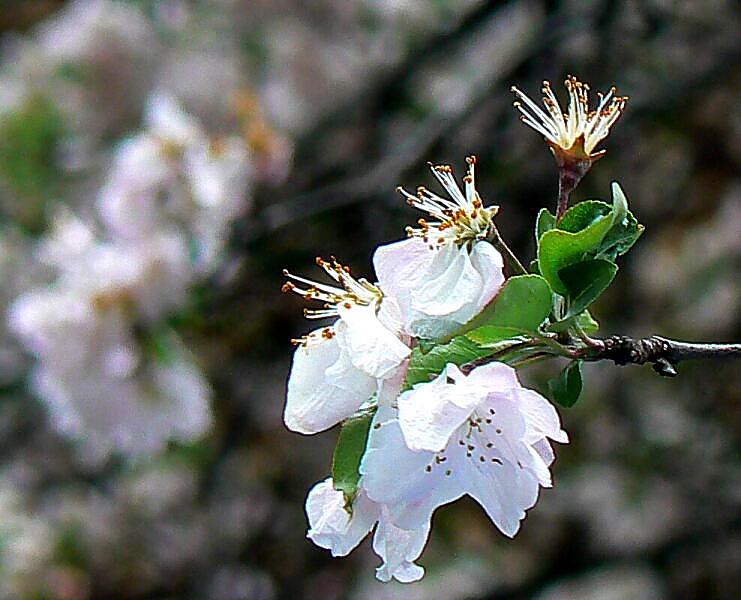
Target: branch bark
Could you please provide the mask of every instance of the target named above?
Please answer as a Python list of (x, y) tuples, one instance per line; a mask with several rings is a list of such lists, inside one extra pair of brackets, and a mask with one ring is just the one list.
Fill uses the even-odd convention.
[(720, 344), (716, 343), (694, 343), (678, 341), (654, 335), (646, 338), (636, 339), (626, 336), (615, 335), (604, 339), (594, 339), (592, 347), (584, 348), (584, 355), (579, 358), (588, 361), (611, 360), (617, 365), (635, 364), (640, 365), (651, 363), (654, 370), (660, 375), (672, 377), (677, 375), (675, 365), (683, 360), (700, 359), (741, 358), (741, 344), (737, 343)]

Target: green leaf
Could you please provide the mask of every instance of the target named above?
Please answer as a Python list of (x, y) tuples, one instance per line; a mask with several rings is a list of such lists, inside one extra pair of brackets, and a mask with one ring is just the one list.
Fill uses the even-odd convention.
[(484, 325), (493, 325), (518, 329), (518, 334), (525, 332), (536, 332), (541, 324), (550, 313), (552, 306), (552, 292), (548, 284), (543, 277), (534, 274), (514, 276), (508, 279), (493, 301), (470, 323), (470, 331)]
[(548, 385), (553, 399), (559, 404), (565, 407), (572, 407), (580, 398), (583, 386), (583, 361), (571, 361), (558, 376), (549, 380)]
[(634, 244), (643, 232), (644, 228), (627, 208), (627, 201), (617, 181), (612, 183), (612, 192), (615, 206), (620, 207), (620, 211), (615, 213), (612, 226), (605, 236), (595, 257), (614, 261), (617, 256), (625, 254)]
[(603, 259), (590, 259), (569, 266), (559, 271), (559, 277), (563, 282), (570, 298), (569, 309), (564, 318), (573, 317), (580, 313), (599, 297), (612, 281), (618, 269), (616, 264)]
[(545, 232), (555, 228), (556, 226), (556, 217), (552, 214), (546, 208), (542, 208), (538, 214), (536, 221), (536, 244)]
[(531, 331), (518, 328), (493, 325), (484, 325), (473, 330), (465, 334), (466, 337), (480, 345), (481, 347), (491, 349), (492, 345), (499, 347), (503, 341), (513, 341), (518, 344), (527, 334), (531, 334)]
[(374, 411), (365, 410), (359, 412), (345, 420), (341, 428), (337, 443), (335, 447), (332, 462), (332, 473), (334, 490), (343, 491), (348, 507), (355, 496), (360, 477), (359, 466), (365, 451)]
[(569, 208), (558, 223), (557, 229), (573, 233), (577, 233), (587, 228), (602, 218), (610, 214), (613, 208), (610, 205), (600, 200), (585, 200)]
[(570, 327), (577, 325), (579, 325), (584, 333), (593, 333), (599, 330), (599, 324), (592, 316), (588, 310), (585, 310), (577, 315), (556, 322), (549, 325), (546, 329), (549, 332), (553, 332), (557, 333), (565, 331)]
[(592, 258), (603, 258), (611, 260), (628, 250), (643, 230), (628, 210), (627, 201), (618, 183), (613, 183), (612, 189), (613, 202), (612, 206), (598, 200), (588, 200), (575, 205), (568, 210), (557, 224), (557, 228), (543, 233), (538, 246), (538, 258), (540, 271), (555, 291), (564, 296), (570, 293), (560, 275), (560, 271), (573, 264)]
[(599, 324), (587, 309), (579, 314), (575, 317), (578, 324), (585, 333), (596, 333), (599, 329)]
[[(555, 229), (547, 232), (542, 236), (538, 249), (538, 259), (542, 275), (548, 282), (553, 290), (563, 295), (567, 295), (569, 291), (565, 284), (560, 278), (559, 273), (564, 268), (581, 261), (588, 255), (589, 251), (597, 248), (611, 226), (610, 214), (598, 218), (585, 228), (577, 232), (572, 232)], [(587, 202), (574, 206), (569, 212), (586, 203)]]
[(63, 118), (57, 106), (51, 101), (39, 96), (34, 96), (16, 110), (0, 115), (0, 174), (6, 184), (17, 198), (10, 208), (13, 219), (32, 229), (38, 228), (43, 217), (43, 202), (56, 195), (58, 183), (61, 181), (62, 173), (58, 166), (56, 152), (65, 132)]
[(466, 336), (458, 336), (446, 344), (437, 346), (428, 352), (423, 354), (419, 348), (414, 348), (406, 376), (404, 389), (408, 389), (418, 383), (428, 382), (440, 373), (447, 363), (453, 363), (459, 366), (472, 360), (488, 355), (492, 353), (490, 349), (484, 348)]

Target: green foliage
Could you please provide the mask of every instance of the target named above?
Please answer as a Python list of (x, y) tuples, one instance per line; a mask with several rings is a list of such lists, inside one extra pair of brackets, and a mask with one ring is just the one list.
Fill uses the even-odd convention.
[(418, 347), (413, 350), (409, 367), (407, 371), (404, 388), (408, 389), (418, 383), (428, 382), (442, 371), (447, 363), (453, 363), (457, 365), (461, 365), (492, 353), (491, 349), (483, 347), (465, 335), (453, 338), (449, 343), (437, 346), (425, 354)]
[(562, 332), (573, 326), (574, 327), (578, 327), (585, 333), (593, 333), (599, 330), (599, 324), (593, 317), (587, 309), (575, 316), (571, 317), (553, 323), (546, 327), (547, 332)]
[[(574, 289), (570, 289), (562, 277), (562, 270), (578, 263), (592, 259), (600, 259), (613, 262), (617, 256), (625, 253), (635, 242), (643, 230), (633, 215), (629, 212), (626, 199), (618, 183), (612, 183), (613, 206), (598, 200), (588, 200), (575, 205), (568, 210), (557, 224), (556, 228), (544, 231), (539, 239), (538, 250), (538, 262), (541, 273), (555, 291), (564, 296), (574, 296)], [(540, 222), (542, 218), (546, 225), (549, 219), (541, 213), (538, 218), (539, 226), (535, 229), (540, 231)], [(604, 278), (608, 271), (603, 267), (596, 267)], [(584, 286), (576, 286), (577, 293), (581, 293)]]
[(31, 99), (18, 110), (0, 116), (0, 175), (11, 189), (17, 200), (17, 206), (13, 207), (15, 217), (29, 227), (36, 227), (40, 218), (43, 201), (55, 193), (55, 187), (60, 175), (55, 159), (56, 147), (64, 132), (63, 120), (56, 106), (50, 101), (41, 97)]
[(476, 329), (483, 325), (505, 327), (517, 330), (516, 334), (537, 332), (540, 326), (550, 313), (552, 304), (552, 291), (544, 278), (534, 274), (509, 277), (495, 298), (470, 324), (470, 329)]
[[(569, 290), (559, 276), (559, 270), (581, 261), (588, 257), (590, 252), (597, 248), (604, 237), (611, 228), (612, 223), (610, 214), (601, 214), (603, 202), (589, 201), (577, 205), (568, 210), (561, 222), (590, 223), (578, 231), (569, 231), (558, 228), (545, 232), (541, 238), (538, 248), (538, 259), (541, 273), (551, 286), (553, 290), (564, 296), (569, 295)], [(573, 218), (569, 218), (572, 211), (578, 212)], [(591, 214), (586, 214), (589, 209)], [(587, 216), (591, 217), (588, 222)]]
[(571, 407), (579, 400), (582, 392), (583, 384), (583, 374), (582, 372), (583, 362), (577, 360), (570, 363), (566, 366), (558, 376), (549, 380), (548, 385), (549, 389), (554, 400), (561, 405), (565, 407)]
[(334, 489), (342, 491), (345, 497), (348, 509), (357, 492), (357, 488), (360, 477), (359, 466), (365, 452), (374, 412), (370, 410), (362, 410), (345, 420), (341, 427), (339, 436), (334, 451), (332, 462), (332, 473)]
[(545, 232), (554, 229), (556, 225), (556, 218), (547, 208), (542, 208), (538, 214), (536, 221), (536, 244)]
[(559, 276), (568, 291), (569, 305), (565, 318), (576, 316), (586, 309), (595, 299), (599, 297), (612, 281), (618, 269), (617, 265), (610, 261), (602, 259), (590, 259), (569, 266), (559, 271)]

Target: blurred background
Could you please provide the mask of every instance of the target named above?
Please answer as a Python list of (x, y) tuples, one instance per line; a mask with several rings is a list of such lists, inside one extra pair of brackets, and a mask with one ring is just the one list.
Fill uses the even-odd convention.
[[(4, 312), (0, 340), (0, 598), (14, 600), (519, 599), (557, 600), (736, 599), (741, 593), (741, 470), (739, 466), (740, 389), (737, 363), (684, 363), (676, 380), (659, 379), (649, 368), (588, 365), (586, 397), (574, 409), (559, 411), (573, 442), (557, 449), (553, 489), (545, 490), (513, 542), (501, 536), (476, 504), (466, 499), (438, 510), (422, 563), (428, 575), (417, 585), (381, 584), (373, 578), (377, 559), (366, 540), (349, 558), (335, 559), (305, 539), (303, 503), (309, 487), (328, 476), (335, 432), (305, 438), (284, 430), (281, 417), (293, 338), (309, 330), (296, 296), (280, 294), (283, 267), (314, 278), (314, 257), (335, 255), (358, 275), (373, 278), (370, 256), (375, 246), (402, 238), (404, 227), (420, 218), (393, 189), (432, 183), (426, 162), (451, 163), (461, 175), (466, 154), (477, 154), (479, 189), (486, 202), (500, 205), (499, 230), (524, 259), (534, 254), (533, 221), (539, 207), (553, 205), (557, 187), (555, 164), (540, 136), (519, 123), (509, 88), (514, 84), (537, 99), (542, 79), (551, 79), (558, 94), (566, 74), (631, 97), (627, 110), (603, 146), (609, 150), (576, 191), (574, 198), (607, 197), (611, 180), (619, 180), (646, 231), (595, 311), (605, 334), (661, 335), (699, 341), (738, 341), (741, 246), (741, 13), (733, 1), (630, 0), (485, 2), (478, 0), (130, 0), (0, 0), (0, 301)], [(541, 391), (558, 366), (521, 372), (524, 383)]]

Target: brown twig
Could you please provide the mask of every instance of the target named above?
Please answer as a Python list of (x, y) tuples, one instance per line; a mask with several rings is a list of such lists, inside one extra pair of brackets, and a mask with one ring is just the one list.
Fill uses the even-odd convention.
[(684, 360), (699, 359), (735, 358), (741, 357), (741, 344), (693, 343), (678, 341), (656, 336), (638, 339), (616, 335), (608, 338), (592, 340), (596, 343), (589, 348), (585, 348), (582, 359), (588, 361), (611, 360), (618, 365), (651, 363), (654, 370), (660, 375), (671, 377), (676, 376), (676, 364)]

